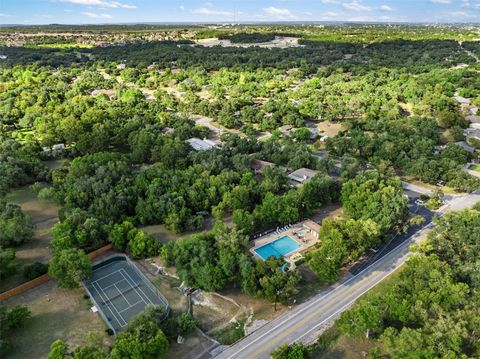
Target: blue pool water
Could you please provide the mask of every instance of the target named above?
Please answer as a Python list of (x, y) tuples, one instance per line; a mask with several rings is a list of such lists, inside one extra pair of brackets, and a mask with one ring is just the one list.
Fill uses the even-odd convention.
[(276, 258), (280, 258), (292, 252), (300, 247), (298, 243), (290, 237), (286, 235), (274, 241), (255, 249), (255, 251), (261, 258), (265, 260), (272, 256)]

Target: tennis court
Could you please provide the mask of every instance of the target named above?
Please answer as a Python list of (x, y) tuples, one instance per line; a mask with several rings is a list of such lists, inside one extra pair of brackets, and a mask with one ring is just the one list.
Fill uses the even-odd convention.
[(92, 277), (84, 282), (85, 288), (102, 317), (113, 331), (116, 334), (126, 326), (131, 319), (143, 311), (147, 305), (162, 306), (168, 313), (168, 302), (158, 291), (153, 285), (126, 256), (116, 256), (94, 266), (93, 269)]

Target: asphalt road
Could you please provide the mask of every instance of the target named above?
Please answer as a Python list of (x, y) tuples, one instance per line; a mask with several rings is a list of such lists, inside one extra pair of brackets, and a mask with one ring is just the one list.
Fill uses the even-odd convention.
[[(322, 329), (335, 319), (337, 315), (351, 306), (357, 299), (386, 278), (405, 263), (410, 254), (409, 249), (410, 244), (424, 237), (434, 225), (431, 221), (406, 240), (356, 275), (337, 284), (320, 293), (301, 305), (275, 319), (219, 354), (215, 358), (224, 359), (241, 359), (245, 358), (254, 359), (266, 359), (270, 357), (270, 353), (281, 344), (297, 342), (309, 343), (315, 340)], [(458, 210), (471, 207), (480, 200), (480, 190), (468, 195), (449, 198), (447, 206), (443, 209), (443, 213), (450, 210)]]

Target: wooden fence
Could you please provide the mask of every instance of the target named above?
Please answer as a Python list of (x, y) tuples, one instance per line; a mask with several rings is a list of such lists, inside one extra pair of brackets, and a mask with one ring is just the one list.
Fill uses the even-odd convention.
[[(47, 274), (43, 275), (38, 277), (34, 279), (2, 293), (0, 293), (0, 302), (4, 301), (14, 296), (21, 294), (46, 282), (52, 278)], [(107, 245), (89, 253), (88, 256), (93, 259), (103, 254), (112, 249), (112, 243)]]

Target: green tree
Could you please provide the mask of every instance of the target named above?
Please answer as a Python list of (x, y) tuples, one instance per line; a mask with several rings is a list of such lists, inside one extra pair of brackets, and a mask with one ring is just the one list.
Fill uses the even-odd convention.
[(184, 335), (191, 333), (196, 327), (196, 321), (189, 313), (185, 312), (179, 316), (177, 320), (180, 333)]
[(49, 359), (63, 359), (67, 357), (68, 353), (68, 345), (60, 339), (56, 339), (51, 345), (50, 352), (48, 358)]
[(286, 344), (282, 345), (270, 354), (272, 359), (308, 359), (312, 358), (312, 349), (307, 346), (301, 343), (294, 343), (290, 345)]
[(9, 309), (5, 306), (0, 306), (0, 355), (4, 355), (10, 350), (11, 346), (9, 339), (9, 335), (11, 331), (16, 329), (22, 327), (26, 321), (30, 318), (31, 312), (25, 307), (17, 305)]
[(359, 173), (355, 178), (346, 182), (342, 187), (341, 196), (343, 207), (346, 213), (354, 219), (370, 219), (374, 221), (379, 225), (382, 232), (389, 230), (393, 225), (403, 219), (407, 212), (407, 205), (408, 201), (403, 192), (402, 186), (399, 179), (385, 179), (376, 171), (372, 170)]
[(15, 261), (16, 255), (14, 250), (10, 248), (4, 249), (0, 247), (0, 279), (5, 279), (12, 275), (16, 273), (17, 268), (16, 267)]
[(0, 200), (0, 246), (6, 247), (17, 246), (31, 239), (33, 234), (33, 226), (31, 223), (30, 217), (24, 214), (18, 205), (11, 203), (2, 203)]
[(128, 243), (128, 251), (135, 257), (141, 258), (142, 257), (150, 257), (154, 255), (157, 250), (157, 246), (155, 240), (144, 232), (142, 231), (138, 231), (135, 235)]
[(308, 263), (312, 269), (323, 283), (331, 283), (338, 279), (339, 270), (347, 255), (347, 249), (344, 238), (340, 230), (336, 226), (335, 221), (324, 220), (322, 224), (320, 235), (321, 240), (320, 247), (312, 252)]
[(90, 258), (80, 249), (64, 249), (55, 254), (49, 264), (48, 274), (57, 279), (59, 287), (69, 289), (78, 288), (80, 284), (80, 281), (90, 276), (92, 271)]

